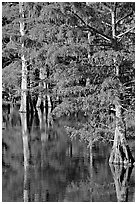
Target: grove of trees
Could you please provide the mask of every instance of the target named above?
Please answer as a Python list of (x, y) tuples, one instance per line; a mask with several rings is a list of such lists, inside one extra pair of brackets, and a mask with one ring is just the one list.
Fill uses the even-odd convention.
[(8, 101), (20, 100), (20, 113), (32, 112), (36, 111), (36, 108), (46, 107), (52, 110), (50, 116), (51, 122), (61, 117), (67, 116), (78, 118), (75, 126), (65, 126), (66, 130), (70, 137), (77, 137), (88, 142), (90, 147), (97, 140), (114, 140), (109, 162), (116, 164), (134, 164), (134, 159), (128, 146), (127, 137), (134, 137), (135, 90), (135, 33), (134, 29), (135, 19), (135, 2), (129, 2), (65, 2), (2, 2), (2, 70), (3, 102), (6, 93), (9, 97)]

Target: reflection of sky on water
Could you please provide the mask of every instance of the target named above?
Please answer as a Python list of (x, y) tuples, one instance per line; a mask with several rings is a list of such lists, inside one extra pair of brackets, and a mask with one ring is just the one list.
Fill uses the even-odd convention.
[[(24, 201), (24, 197), (29, 201), (34, 201), (41, 202), (46, 201), (59, 202), (57, 201), (76, 202), (93, 201), (97, 202), (101, 201), (110, 202), (117, 201), (117, 198), (115, 184), (111, 170), (108, 164), (108, 159), (110, 151), (110, 147), (106, 144), (94, 145), (92, 150), (93, 158), (93, 165), (90, 166), (90, 152), (83, 143), (75, 140), (71, 142), (62, 126), (62, 122), (56, 123), (51, 127), (47, 124), (46, 117), (40, 112), (36, 112), (32, 117), (29, 115), (27, 122), (29, 126), (28, 132), (30, 145), (31, 163), (28, 168), (24, 171), (23, 162), (23, 151), (22, 132), (19, 114), (17, 110), (12, 110), (11, 114), (7, 113), (8, 115), (5, 127), (3, 130), (3, 201), (10, 201), (15, 202), (20, 201)], [(130, 178), (128, 193), (128, 201), (132, 201), (134, 192), (134, 168)]]

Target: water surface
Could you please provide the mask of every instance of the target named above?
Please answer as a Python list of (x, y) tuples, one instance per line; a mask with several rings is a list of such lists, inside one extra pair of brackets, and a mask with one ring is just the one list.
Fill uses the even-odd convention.
[[(111, 144), (97, 143), (93, 146), (92, 151), (88, 148), (86, 144), (77, 140), (71, 140), (67, 134), (66, 134), (63, 121), (56, 121), (51, 127), (48, 121), (46, 112), (42, 113), (41, 111), (35, 112), (33, 115), (29, 114), (26, 119), (27, 123), (27, 127), (28, 145), (30, 157), (30, 163), (25, 169), (24, 164), (24, 144), (22, 138), (22, 130), (23, 126), (19, 112), (17, 107), (8, 109), (3, 107), (3, 168), (2, 191), (2, 200), (8, 202), (21, 202), (25, 201), (34, 202), (76, 202), (114, 202), (121, 201), (118, 199), (124, 199), (129, 202), (133, 201), (135, 189), (135, 170), (131, 168), (114, 169), (108, 165), (108, 160), (111, 149)], [(118, 184), (116, 177), (122, 178)], [(122, 189), (125, 194), (122, 194)]]

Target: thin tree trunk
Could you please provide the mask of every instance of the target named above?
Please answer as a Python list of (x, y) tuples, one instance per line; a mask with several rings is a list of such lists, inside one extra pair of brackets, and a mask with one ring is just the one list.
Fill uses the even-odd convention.
[(91, 58), (91, 52), (90, 48), (91, 42), (91, 33), (92, 32), (88, 31), (88, 43), (89, 47), (88, 54), (88, 58), (89, 62)]
[[(45, 109), (46, 105), (46, 96), (44, 92), (43, 99), (43, 106)], [(44, 90), (46, 90), (46, 82), (44, 80), (43, 85)]]
[[(42, 101), (42, 98), (41, 89), (38, 96), (38, 98), (36, 106), (38, 109), (41, 105)], [(42, 71), (42, 68), (40, 68), (40, 70), (39, 77), (41, 81), (43, 77)], [(42, 88), (42, 82), (39, 82), (39, 87)]]
[(32, 78), (31, 63), (31, 58), (29, 61), (28, 70), (27, 68), (28, 74), (28, 75), (27, 79), (28, 77), (27, 82), (28, 93), (27, 98), (27, 110), (32, 113), (33, 111), (33, 107), (34, 109), (33, 104), (31, 91), (32, 89)]
[[(93, 159), (92, 144), (92, 139), (90, 139), (89, 145), (89, 149), (90, 163), (90, 190), (89, 188), (90, 194), (90, 202), (94, 201), (93, 200)], [(91, 47), (91, 32), (88, 31), (88, 47), (89, 45), (88, 54), (88, 60), (89, 64), (92, 56), (91, 55), (90, 45)], [(90, 79), (88, 76), (86, 79), (86, 86), (90, 85)]]
[(24, 44), (25, 29), (25, 25), (23, 20), (24, 18), (23, 2), (19, 2), (19, 10), (21, 18), (20, 21), (20, 31), (21, 35), (22, 49), (21, 59), (22, 63), (22, 74), (21, 89), (21, 103), (20, 110), (18, 111), (23, 112), (27, 112), (27, 70), (26, 61), (24, 53), (24, 47), (25, 49)]
[[(89, 46), (88, 51), (88, 61), (90, 64), (91, 56), (91, 52), (90, 48), (91, 44), (91, 33), (92, 32), (88, 31), (88, 48)], [(86, 85), (87, 87), (90, 83), (90, 78), (88, 76), (86, 79)]]
[(51, 107), (48, 107), (47, 122), (47, 127), (49, 128), (51, 124), (50, 121), (51, 123), (50, 119), (51, 109)]
[[(110, 163), (119, 164), (123, 164), (134, 163), (134, 158), (133, 158), (129, 148), (128, 144), (126, 140), (126, 129), (125, 124), (123, 120), (121, 106), (120, 98), (120, 94), (118, 94), (118, 98), (119, 98), (115, 103), (116, 122), (115, 132), (114, 141), (113, 145), (112, 150), (109, 161)], [(116, 34), (116, 22), (115, 24), (116, 18), (115, 20), (116, 14), (116, 3), (115, 6), (114, 11), (111, 11), (112, 23), (112, 34), (114, 41), (114, 48), (116, 52), (118, 48), (116, 45), (117, 45), (117, 40), (115, 36)], [(115, 58), (114, 60), (115, 70), (115, 74), (118, 80), (119, 80), (119, 64), (118, 66)]]
[[(50, 93), (47, 93), (47, 99), (48, 105), (48, 109), (51, 109), (52, 105), (51, 102), (51, 98), (49, 94)], [(50, 92), (49, 91), (49, 84), (47, 82), (47, 92)]]

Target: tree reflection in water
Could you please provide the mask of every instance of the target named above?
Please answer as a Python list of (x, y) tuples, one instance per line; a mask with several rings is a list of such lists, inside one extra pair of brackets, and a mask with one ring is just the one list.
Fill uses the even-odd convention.
[[(33, 140), (32, 142), (30, 133), (31, 134), (33, 130), (33, 127), (38, 126), (38, 123), (39, 125), (40, 133), (40, 137), (41, 149), (40, 147), (41, 152), (40, 165), (41, 163), (40, 168), (43, 166), (43, 162), (44, 158), (43, 152), (44, 145), (48, 138), (47, 128), (49, 128), (49, 115), (51, 110), (48, 111), (48, 113), (46, 113), (46, 109), (44, 109), (43, 114), (41, 110), (41, 109), (38, 108), (34, 115), (32, 114), (20, 113), (22, 129), (22, 136), (23, 146), (24, 164), (24, 202), (28, 202), (31, 201), (30, 190), (31, 185), (32, 161), (30, 160), (35, 160), (30, 158), (32, 157), (31, 152), (31, 147)], [(36, 193), (34, 193), (34, 201), (37, 202), (40, 198), (39, 199), (39, 195), (36, 191)], [(46, 201), (48, 201), (48, 196), (46, 196)], [(35, 163), (33, 163), (33, 167), (35, 167)], [(48, 195), (48, 192), (45, 194)]]
[[(101, 144), (97, 144), (88, 149), (84, 143), (74, 139), (72, 142), (67, 135), (64, 128), (65, 119), (56, 121), (51, 125), (49, 119), (49, 114), (46, 110), (42, 111), (39, 109), (32, 114), (34, 115), (21, 113), (14, 109), (9, 117), (3, 116), (11, 121), (3, 131), (3, 144), (8, 146), (5, 147), (3, 155), (4, 165), (8, 164), (8, 167), (4, 166), (3, 183), (3, 201), (8, 201), (43, 202), (45, 201), (60, 202), (64, 201), (69, 202), (98, 202), (117, 201), (113, 179), (108, 162), (107, 155), (109, 156), (108, 146)], [(127, 195), (128, 189), (122, 187), (124, 185), (128, 185), (128, 181), (130, 177), (129, 197), (125, 197), (130, 201), (133, 199), (134, 189), (134, 172), (130, 178), (131, 171), (126, 169), (121, 171), (125, 173), (122, 173), (116, 177), (120, 179), (119, 185)], [(113, 169), (114, 174), (117, 170)]]
[(49, 128), (49, 124), (47, 122), (48, 112), (47, 114), (46, 109), (45, 107), (42, 114), (42, 112), (40, 108), (37, 108), (38, 117), (39, 121), (39, 125), (41, 136), (40, 135), (42, 144), (47, 140), (48, 140), (47, 128), (48, 129)]
[(110, 164), (110, 166), (112, 173), (115, 184), (117, 199), (118, 202), (127, 202), (128, 200), (128, 190), (130, 177), (132, 172), (133, 166), (128, 166), (118, 165), (114, 165)]
[(40, 136), (41, 144), (41, 160), (40, 158), (41, 162), (40, 160), (41, 164), (41, 168), (43, 165), (44, 158), (45, 154), (44, 156), (44, 150), (43, 152), (45, 142), (48, 141), (49, 137), (48, 131), (49, 125), (47, 122), (48, 119), (47, 118), (49, 113), (47, 113), (48, 111), (45, 107), (42, 114), (42, 112), (40, 108), (37, 108), (38, 117), (39, 121)]
[(93, 200), (93, 195), (92, 197), (93, 193), (93, 183), (92, 185), (93, 181), (93, 152), (92, 145), (93, 147), (92, 141), (91, 139), (89, 146), (89, 151), (90, 165), (90, 171), (89, 169), (90, 173), (90, 202), (94, 201)]
[(24, 202), (28, 202), (30, 200), (29, 196), (30, 198), (30, 186), (29, 169), (31, 152), (30, 149), (30, 136), (28, 131), (27, 122), (27, 114), (25, 113), (20, 113), (22, 128), (22, 135), (23, 147), (24, 163)]

